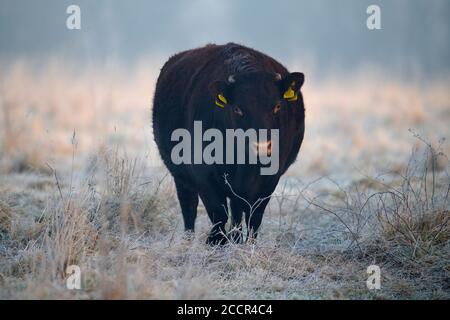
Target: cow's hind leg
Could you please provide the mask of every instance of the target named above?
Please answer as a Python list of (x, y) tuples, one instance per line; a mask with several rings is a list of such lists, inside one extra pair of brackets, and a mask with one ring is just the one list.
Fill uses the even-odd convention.
[(225, 233), (225, 226), (227, 222), (228, 218), (228, 208), (226, 198), (225, 196), (218, 193), (212, 189), (199, 193), (213, 226), (207, 239), (207, 243), (211, 245), (222, 245), (226, 243), (227, 239)]
[(228, 236), (231, 241), (235, 243), (240, 243), (243, 241), (242, 228), (242, 221), (243, 213), (244, 209), (242, 205), (241, 200), (237, 199), (231, 199), (230, 203), (232, 216), (231, 227), (230, 232), (229, 230)]
[(184, 222), (185, 230), (188, 233), (193, 233), (195, 229), (195, 222), (197, 214), (197, 210), (199, 198), (198, 193), (185, 186), (179, 179), (175, 178), (175, 183), (178, 197), (181, 208), (182, 213)]

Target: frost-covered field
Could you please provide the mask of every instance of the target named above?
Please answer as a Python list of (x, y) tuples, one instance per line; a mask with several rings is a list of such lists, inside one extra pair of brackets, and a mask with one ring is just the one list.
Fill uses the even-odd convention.
[[(110, 67), (78, 70), (54, 61), (40, 68), (46, 71), (36, 72), (26, 62), (1, 68), (0, 107), (0, 298), (180, 298), (297, 299), (450, 298), (450, 267), (449, 142), (442, 140), (450, 136), (450, 79), (421, 82), (395, 80), (374, 70), (365, 70), (355, 74), (318, 79), (305, 72), (306, 135), (299, 158), (282, 180), (264, 217), (260, 237), (256, 243), (213, 248), (204, 245), (210, 222), (204, 210), (200, 209), (195, 240), (183, 239), (182, 220), (171, 179), (161, 164), (151, 136), (151, 98), (160, 63), (141, 63), (130, 70)], [(82, 290), (67, 290), (65, 267), (76, 264), (82, 269)], [(381, 268), (381, 290), (368, 290), (366, 268), (374, 263)]]

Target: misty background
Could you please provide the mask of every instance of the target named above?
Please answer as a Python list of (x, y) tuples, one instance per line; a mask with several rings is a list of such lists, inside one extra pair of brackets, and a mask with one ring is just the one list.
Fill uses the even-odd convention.
[[(314, 69), (317, 75), (354, 71), (365, 65), (388, 71), (395, 76), (403, 78), (411, 77), (422, 78), (447, 76), (450, 72), (449, 20), (450, 2), (446, 0), (406, 0), (386, 1), (380, 0), (306, 1), (292, 0), (276, 1), (270, 0), (228, 1), (194, 0), (149, 1), (141, 0), (122, 1), (118, 0), (77, 1), (45, 0), (34, 1), (18, 0), (0, 0), (0, 59), (7, 64), (19, 59), (33, 60), (38, 65), (43, 60), (54, 57), (73, 62), (76, 66), (97, 65), (110, 60), (126, 66), (147, 58), (157, 59), (161, 64), (171, 55), (179, 51), (212, 43), (222, 44), (232, 41), (252, 47), (271, 55), (285, 64), (295, 61)], [(67, 30), (66, 25), (66, 7), (75, 3), (81, 7), (81, 30)], [(366, 28), (367, 7), (374, 3), (381, 7), (381, 30), (370, 30)]]
[[(0, 299), (328, 299), (441, 299), (450, 300), (449, 262), (450, 248), (450, 143), (450, 57), (449, 34), (450, 0), (164, 0), (0, 0)], [(160, 69), (170, 55), (211, 42), (221, 44), (234, 41), (271, 55), (291, 70), (306, 73), (302, 93), (305, 106), (305, 136), (297, 159), (281, 179), (265, 213), (258, 241), (211, 250), (204, 244), (212, 225), (203, 204), (199, 206), (195, 237), (185, 237), (176, 188), (160, 158), (152, 130), (152, 100)], [(367, 266), (375, 264), (382, 266), (382, 290), (367, 290)], [(67, 267), (76, 264), (82, 272), (82, 290), (67, 290)], [(81, 7), (81, 30), (67, 30), (67, 6), (75, 4)], [(373, 4), (381, 6), (381, 30), (367, 30), (367, 7)], [(218, 109), (210, 98), (214, 116), (231, 111)]]

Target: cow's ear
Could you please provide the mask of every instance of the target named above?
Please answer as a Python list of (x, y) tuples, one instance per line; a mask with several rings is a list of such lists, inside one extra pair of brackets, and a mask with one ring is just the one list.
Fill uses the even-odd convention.
[(228, 99), (227, 97), (229, 93), (229, 84), (223, 81), (218, 80), (218, 81), (211, 82), (208, 87), (209, 90), (211, 94), (215, 100), (215, 104), (223, 109), (227, 103), (228, 105)]
[(281, 86), (281, 91), (283, 95), (283, 98), (288, 101), (296, 101), (298, 98), (298, 92), (303, 84), (304, 82), (304, 74), (299, 72), (292, 72), (294, 73), (290, 73), (280, 80)]

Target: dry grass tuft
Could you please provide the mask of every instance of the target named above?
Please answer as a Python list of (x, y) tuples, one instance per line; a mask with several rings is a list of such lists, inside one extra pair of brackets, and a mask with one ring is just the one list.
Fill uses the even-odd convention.
[(5, 203), (6, 202), (0, 200), (0, 239), (4, 239), (7, 235), (11, 233), (12, 217), (12, 210), (9, 205)]
[(114, 151), (108, 150), (102, 150), (101, 153), (100, 167), (103, 168), (101, 185), (103, 185), (102, 204), (101, 209), (110, 223), (109, 226), (117, 231), (117, 227), (126, 225), (127, 228), (131, 228), (137, 232), (142, 232), (146, 231), (153, 232), (167, 229), (167, 223), (163, 222), (168, 218), (164, 214), (166, 210), (170, 210), (176, 206), (173, 186), (167, 183), (168, 177), (167, 173), (162, 176), (144, 180), (144, 166), (135, 158), (133, 159), (125, 155), (121, 155), (116, 148)]

